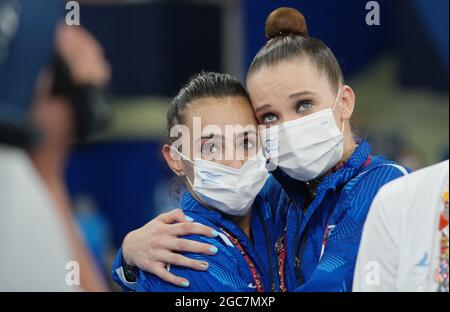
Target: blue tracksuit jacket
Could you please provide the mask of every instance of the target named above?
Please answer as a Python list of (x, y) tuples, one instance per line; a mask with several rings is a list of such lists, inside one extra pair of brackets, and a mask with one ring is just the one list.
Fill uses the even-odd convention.
[[(222, 226), (234, 236), (244, 243), (264, 280), (265, 290), (279, 290), (278, 263), (276, 253), (275, 242), (280, 240), (286, 228), (286, 240), (285, 283), (289, 291), (351, 291), (354, 269), (363, 227), (367, 214), (373, 199), (380, 188), (385, 184), (405, 174), (406, 170), (383, 157), (371, 155), (370, 144), (361, 140), (356, 150), (342, 168), (326, 177), (317, 188), (314, 201), (304, 210), (305, 195), (308, 190), (306, 183), (292, 179), (279, 170), (274, 172), (255, 201), (252, 222), (252, 235), (255, 241), (253, 246), (237, 226), (218, 212), (211, 211), (203, 207), (188, 193), (182, 203), (185, 213), (199, 222), (212, 227), (219, 231)], [(189, 257), (209, 261), (211, 273), (199, 272), (172, 266), (172, 273), (188, 278), (191, 282), (191, 287), (184, 289), (170, 285), (149, 274), (141, 272), (137, 284), (126, 284), (119, 278), (117, 269), (121, 267), (121, 254), (120, 250), (113, 267), (113, 279), (126, 290), (181, 291), (251, 291), (245, 284), (249, 285), (252, 279), (247, 265), (235, 250), (219, 239), (212, 239), (195, 235), (188, 238), (215, 245), (220, 251), (214, 256), (185, 254)], [(223, 272), (227, 272), (236, 277), (232, 279)]]
[(252, 261), (261, 279), (265, 291), (275, 291), (279, 289), (278, 268), (278, 261), (273, 247), (275, 243), (275, 237), (270, 234), (274, 232), (273, 217), (270, 213), (274, 210), (261, 201), (261, 195), (256, 198), (252, 212), (251, 228), (253, 243), (238, 226), (223, 214), (217, 211), (213, 211), (202, 206), (190, 193), (186, 192), (182, 200), (182, 209), (186, 215), (192, 217), (195, 221), (211, 227), (221, 234), (215, 238), (204, 237), (199, 235), (192, 235), (183, 237), (216, 246), (218, 250), (217, 254), (213, 256), (189, 253), (183, 254), (191, 258), (208, 262), (209, 266), (207, 271), (203, 272), (181, 267), (171, 266), (170, 271), (179, 276), (186, 278), (191, 282), (189, 288), (183, 288), (168, 283), (152, 274), (140, 271), (136, 283), (125, 283), (118, 270), (122, 265), (122, 256), (120, 250), (113, 266), (113, 279), (126, 291), (150, 291), (157, 292), (200, 291), (204, 292), (222, 291), (226, 292), (241, 291), (252, 292), (256, 291), (254, 280), (249, 267), (242, 254), (226, 236), (221, 229), (222, 228), (238, 240)]
[[(278, 227), (275, 236), (280, 236), (285, 226), (287, 231), (286, 283), (289, 291), (351, 291), (354, 270), (364, 223), (373, 199), (380, 188), (385, 184), (407, 173), (407, 170), (381, 156), (371, 156), (371, 147), (366, 141), (360, 141), (359, 145), (353, 154), (343, 167), (336, 172), (326, 176), (316, 189), (316, 194), (311, 204), (304, 210), (305, 195), (308, 191), (306, 183), (294, 180), (286, 175), (280, 170), (276, 170), (273, 175), (277, 181), (270, 180), (265, 187), (271, 189), (270, 196), (264, 199), (273, 208), (274, 222)], [(282, 189), (277, 189), (277, 184), (281, 185)]]

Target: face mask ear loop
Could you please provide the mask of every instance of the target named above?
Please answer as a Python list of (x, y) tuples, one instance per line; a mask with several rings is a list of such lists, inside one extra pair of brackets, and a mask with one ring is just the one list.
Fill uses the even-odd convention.
[(187, 161), (193, 165), (195, 165), (194, 162), (184, 155), (179, 151), (173, 147), (171, 147), (171, 151), (172, 150), (182, 158), (182, 159)]
[(342, 88), (340, 88), (337, 95), (332, 109), (331, 109), (333, 113), (337, 105), (337, 103), (339, 99), (341, 94)]
[[(332, 109), (332, 111), (333, 113), (337, 105), (338, 100), (339, 100), (341, 94), (342, 88), (340, 88), (337, 95), (334, 105)], [(345, 120), (343, 120), (342, 123), (341, 133), (344, 135), (345, 124)]]
[[(172, 147), (170, 148), (176, 153), (183, 159), (187, 161), (193, 165), (194, 167), (195, 165), (195, 163), (188, 158), (176, 149)], [(183, 175), (185, 176), (181, 176), (186, 179), (187, 183), (193, 188), (194, 187), (193, 185), (187, 176), (188, 175)]]
[(187, 175), (182, 176), (185, 178), (187, 182), (191, 187), (193, 190), (194, 187), (190, 180), (187, 176)]

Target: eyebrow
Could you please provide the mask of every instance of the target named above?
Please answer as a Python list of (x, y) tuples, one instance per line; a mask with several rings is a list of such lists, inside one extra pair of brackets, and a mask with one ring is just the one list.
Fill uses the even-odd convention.
[(193, 138), (194, 140), (195, 138), (194, 144), (205, 139), (211, 139), (217, 137), (222, 137), (223, 140), (223, 135), (219, 135), (214, 133), (210, 133), (209, 135), (202, 135), (201, 137)]
[[(308, 95), (312, 96), (316, 95), (316, 93), (309, 91), (302, 91), (294, 93), (290, 95), (289, 94), (289, 99), (297, 98), (298, 97)], [(265, 104), (255, 109), (254, 113), (257, 114), (263, 111), (269, 110), (272, 106), (271, 104)]]
[(199, 138), (202, 139), (210, 139), (218, 137), (219, 138), (224, 138), (224, 136), (220, 134), (211, 133), (208, 135), (203, 135)]
[[(220, 138), (223, 140), (226, 138), (222, 135), (212, 133), (208, 135), (203, 135), (195, 141), (197, 142), (204, 139)], [(255, 134), (256, 136), (256, 131), (252, 130), (246, 130), (236, 134), (237, 139), (238, 138), (245, 137), (251, 134)]]
[(290, 95), (289, 96), (290, 99), (306, 95), (316, 95), (316, 93), (309, 91), (302, 91), (300, 92), (294, 93)]
[(256, 136), (256, 131), (252, 130), (247, 130), (236, 134), (236, 136), (237, 138), (246, 137), (251, 134), (255, 134)]
[(256, 114), (262, 111), (270, 110), (269, 109), (273, 106), (270, 104), (265, 104), (261, 106), (257, 108), (256, 108), (254, 113)]

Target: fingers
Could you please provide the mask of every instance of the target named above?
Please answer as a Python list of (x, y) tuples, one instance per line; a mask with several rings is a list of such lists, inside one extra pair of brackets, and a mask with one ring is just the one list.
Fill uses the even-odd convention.
[(153, 272), (155, 275), (167, 282), (177, 286), (187, 288), (190, 284), (188, 280), (184, 278), (180, 277), (177, 276), (171, 273), (161, 264), (161, 265), (156, 268)]
[(190, 218), (185, 216), (185, 215), (181, 209), (175, 209), (171, 211), (160, 215), (156, 218), (167, 224), (179, 223), (189, 221), (187, 222), (194, 221)]
[(194, 235), (200, 235), (209, 237), (213, 238), (218, 236), (220, 234), (212, 228), (201, 224), (199, 223), (185, 222), (183, 223), (173, 224), (171, 227), (171, 234), (175, 236)]
[(181, 267), (189, 268), (194, 270), (201, 271), (206, 271), (209, 267), (209, 263), (205, 261), (195, 260), (179, 254), (170, 252), (161, 252), (160, 255), (159, 260), (160, 262)]
[(218, 248), (213, 245), (208, 244), (186, 239), (178, 239), (174, 240), (167, 240), (167, 244), (166, 247), (170, 250), (178, 252), (186, 252), (199, 254), (214, 255), (218, 252)]

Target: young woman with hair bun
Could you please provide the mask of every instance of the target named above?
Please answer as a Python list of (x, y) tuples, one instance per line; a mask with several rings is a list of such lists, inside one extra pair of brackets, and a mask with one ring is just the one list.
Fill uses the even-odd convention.
[[(285, 244), (285, 265), (282, 272), (287, 291), (351, 291), (355, 264), (364, 223), (371, 204), (379, 189), (388, 182), (407, 174), (407, 170), (382, 156), (374, 155), (368, 142), (353, 133), (350, 121), (355, 107), (356, 95), (350, 86), (346, 84), (339, 64), (331, 50), (320, 40), (309, 36), (305, 17), (293, 8), (280, 8), (271, 13), (267, 20), (265, 27), (267, 42), (258, 52), (250, 66), (247, 77), (247, 88), (258, 124), (268, 126), (260, 134), (271, 175), (263, 189), (266, 203), (271, 207), (271, 220), (276, 226), (274, 234), (277, 238), (275, 248), (281, 243)], [(124, 240), (122, 252), (130, 264), (156, 274), (161, 266), (171, 263), (173, 253), (180, 251), (207, 252), (208, 244), (194, 250), (186, 240), (181, 248), (169, 248), (170, 243), (175, 237), (205, 230), (201, 225), (195, 225), (192, 230), (173, 235), (173, 222), (184, 222), (182, 213), (177, 210), (171, 213), (170, 222), (159, 217), (143, 227), (130, 233)], [(182, 258), (177, 264), (194, 268), (197, 264), (192, 259)], [(159, 244), (152, 243), (164, 237), (165, 241)], [(162, 250), (167, 253), (166, 257), (159, 256)]]

